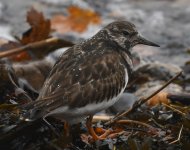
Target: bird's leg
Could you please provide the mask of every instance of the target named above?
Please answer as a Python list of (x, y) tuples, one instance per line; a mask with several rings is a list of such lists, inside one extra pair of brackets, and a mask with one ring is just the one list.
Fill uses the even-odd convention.
[(89, 133), (93, 138), (95, 141), (98, 140), (102, 140), (106, 138), (110, 133), (111, 131), (110, 130), (106, 130), (105, 133), (100, 136), (98, 136), (92, 127), (92, 122), (93, 116), (89, 116), (89, 118), (87, 118), (87, 120), (86, 125)]
[[(61, 136), (61, 134), (57, 132), (55, 128), (46, 120), (46, 117), (43, 117), (43, 118), (44, 121), (47, 125), (53, 132), (57, 137)], [(65, 120), (64, 125), (64, 135), (67, 137), (69, 137), (69, 132), (70, 134), (69, 129), (69, 125)]]
[(64, 125), (64, 132), (65, 136), (67, 136), (68, 138), (69, 134), (69, 125), (65, 120)]
[(98, 135), (97, 135), (92, 127), (92, 120), (93, 116), (89, 116), (89, 118), (87, 118), (86, 125), (87, 128), (89, 133), (93, 138), (95, 141), (99, 139)]
[(45, 117), (44, 115), (43, 120), (49, 128), (50, 129), (51, 129), (56, 136), (59, 137), (60, 135), (52, 125), (46, 120), (46, 115)]

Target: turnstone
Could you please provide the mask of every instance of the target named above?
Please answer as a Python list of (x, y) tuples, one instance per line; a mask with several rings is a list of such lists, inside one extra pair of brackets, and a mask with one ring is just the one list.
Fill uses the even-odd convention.
[[(111, 106), (117, 101), (124, 91), (133, 68), (131, 50), (131, 48), (138, 44), (141, 44), (158, 47), (158, 45), (145, 39), (139, 35), (135, 26), (135, 25), (127, 21), (116, 21), (106, 26), (91, 38), (73, 46), (64, 52), (52, 69), (44, 84), (36, 101), (28, 104), (25, 108), (28, 111), (23, 116), (29, 120), (34, 120), (38, 118), (44, 118), (51, 116), (62, 120), (70, 124), (76, 123), (80, 122), (82, 118), (89, 116), (93, 116), (94, 114)], [(92, 128), (88, 130), (93, 134)]]

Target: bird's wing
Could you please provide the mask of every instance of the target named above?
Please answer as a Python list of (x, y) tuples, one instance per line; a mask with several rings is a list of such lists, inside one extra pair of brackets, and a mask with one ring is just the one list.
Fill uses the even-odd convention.
[[(125, 76), (126, 76), (125, 67), (123, 64), (122, 60), (117, 53), (112, 50), (100, 51), (102, 52), (89, 51), (84, 53), (81, 51), (75, 51), (71, 48), (65, 53), (62, 56), (59, 60), (55, 65), (50, 73), (49, 77), (47, 78), (41, 91), (38, 100), (33, 103), (31, 107), (34, 110), (44, 109), (47, 113), (61, 106), (66, 105), (72, 108), (77, 107), (82, 107), (90, 103), (98, 103), (106, 99), (108, 100), (114, 97), (119, 94), (124, 87), (126, 83)], [(75, 53), (75, 55), (72, 54)]]

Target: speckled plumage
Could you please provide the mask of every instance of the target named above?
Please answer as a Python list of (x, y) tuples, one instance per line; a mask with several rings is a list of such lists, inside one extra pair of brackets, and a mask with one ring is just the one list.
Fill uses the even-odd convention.
[[(108, 107), (114, 104), (123, 92), (128, 82), (128, 77), (132, 71), (131, 48), (137, 44), (144, 44), (137, 39), (138, 33), (134, 25), (126, 21), (118, 21), (110, 24), (101, 30), (93, 37), (68, 49), (60, 58), (56, 63), (52, 69), (42, 88), (38, 99), (25, 107), (28, 111), (23, 116), (26, 118), (33, 120), (40, 117), (52, 116), (70, 122), (75, 122), (86, 116), (91, 115)], [(156, 46), (156, 44), (148, 42), (149, 45)]]

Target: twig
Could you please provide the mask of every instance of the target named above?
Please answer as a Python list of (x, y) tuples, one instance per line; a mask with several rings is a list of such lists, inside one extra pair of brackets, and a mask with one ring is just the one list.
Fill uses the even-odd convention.
[(177, 139), (169, 143), (169, 144), (173, 144), (179, 141), (180, 141), (181, 137), (181, 135), (183, 128), (183, 123), (179, 132), (178, 137)]
[(152, 126), (142, 122), (134, 120), (119, 120), (114, 123), (119, 124), (125, 124), (129, 123), (138, 124), (144, 126), (148, 128), (154, 129), (154, 127), (152, 127)]
[(104, 121), (104, 122), (109, 120), (113, 118), (115, 116), (102, 115), (97, 115), (93, 116), (93, 118), (92, 122)]
[(134, 103), (133, 107), (119, 115), (109, 121), (105, 123), (105, 125), (109, 125), (113, 123), (118, 120), (124, 116), (125, 116), (136, 110), (138, 108), (143, 104), (145, 103), (151, 98), (157, 94), (161, 91), (171, 83), (182, 74), (182, 71), (178, 73), (177, 72), (176, 76), (175, 76), (168, 81), (161, 87), (156, 91), (152, 93), (152, 94), (145, 98), (141, 98), (137, 101), (135, 102), (137, 103)]
[(28, 50), (34, 50), (38, 48), (40, 48), (44, 46), (49, 45), (50, 48), (54, 43), (54, 45), (58, 45), (57, 47), (61, 48), (62, 46), (63, 48), (63, 44), (62, 44), (63, 42), (65, 47), (68, 46), (72, 46), (73, 44), (73, 43), (66, 41), (62, 39), (56, 38), (50, 38), (48, 39), (36, 42), (30, 43), (26, 45), (22, 46), (21, 47), (8, 50), (0, 52), (0, 58), (6, 57), (9, 56), (20, 53), (21, 52)]
[(190, 94), (189, 93), (185, 93), (181, 92), (183, 93), (176, 93), (178, 94), (173, 93), (169, 93), (167, 96), (168, 99), (172, 102), (176, 103), (177, 102), (187, 106), (190, 105), (190, 100), (189, 102), (190, 96)]
[(151, 121), (160, 128), (162, 128), (163, 130), (164, 126), (160, 124), (155, 120), (152, 118), (148, 120), (150, 120)]
[(182, 116), (186, 116), (186, 114), (175, 108), (164, 103), (161, 104), (168, 108), (182, 115)]

